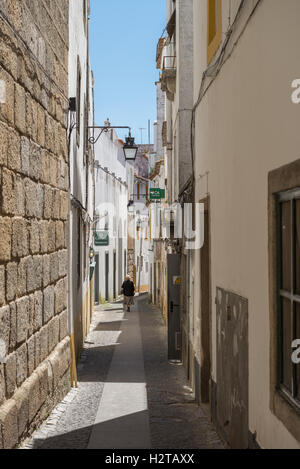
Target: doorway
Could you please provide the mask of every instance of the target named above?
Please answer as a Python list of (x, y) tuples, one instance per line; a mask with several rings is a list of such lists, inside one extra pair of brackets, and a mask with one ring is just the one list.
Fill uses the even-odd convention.
[(109, 300), (109, 253), (105, 253), (105, 298), (108, 303)]
[(216, 401), (214, 406), (216, 410), (217, 424), (225, 441), (229, 444), (232, 449), (248, 449), (249, 409), (249, 389), (248, 385), (249, 375), (248, 323), (248, 300), (234, 293), (217, 288), (216, 296), (217, 330), (217, 386)]
[(181, 280), (181, 262), (180, 255), (176, 254), (170, 254), (167, 256), (168, 272), (168, 359), (171, 361), (181, 361), (182, 357), (181, 342), (181, 329), (180, 306)]
[(100, 303), (99, 292), (100, 294), (100, 288), (99, 269), (99, 254), (96, 254), (95, 257), (95, 264), (96, 262), (95, 269), (95, 303), (98, 304)]
[(199, 383), (196, 392), (200, 393), (198, 400), (202, 403), (209, 403), (210, 399), (210, 387), (211, 365), (211, 316), (211, 279), (210, 256), (210, 224), (209, 197), (199, 202), (204, 204), (204, 244), (200, 252), (200, 274), (201, 296), (200, 314), (201, 336), (201, 347), (200, 354), (201, 358), (200, 373), (200, 390), (199, 387)]
[(116, 291), (116, 274), (117, 266), (116, 251), (114, 251), (113, 256), (113, 297), (115, 301), (117, 296)]

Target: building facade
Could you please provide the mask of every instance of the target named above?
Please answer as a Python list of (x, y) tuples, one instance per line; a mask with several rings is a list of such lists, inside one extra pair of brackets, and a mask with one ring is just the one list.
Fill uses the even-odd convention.
[[(154, 125), (154, 152), (150, 161), (150, 189), (158, 189), (164, 191), (164, 198), (157, 201), (150, 199), (151, 207), (151, 224), (157, 220), (157, 214), (155, 209), (157, 204), (165, 206), (168, 200), (168, 192), (166, 146), (166, 96), (166, 92), (162, 90), (160, 82), (155, 83), (156, 89), (156, 97), (157, 119)], [(166, 259), (167, 249), (166, 239), (163, 236), (163, 219), (159, 219), (159, 228), (157, 231), (159, 237), (157, 239), (155, 234), (156, 230), (151, 229), (150, 252), (149, 292), (152, 303), (160, 307), (166, 322), (167, 320), (167, 263)], [(157, 66), (160, 70), (162, 64), (159, 56)]]
[(95, 266), (95, 303), (113, 302), (120, 296), (122, 284), (127, 273), (127, 210), (128, 196), (126, 164), (123, 151), (123, 142), (119, 140), (115, 131), (112, 129), (102, 134), (95, 147), (95, 217), (96, 221), (94, 234)]
[(67, 139), (68, 91), (69, 1), (53, 1), (53, 8), (49, 9), (49, 2), (16, 1), (0, 1), (0, 81), (1, 91), (0, 118), (0, 166), (1, 188), (0, 217), (0, 449), (14, 448), (21, 439), (32, 433), (41, 422), (70, 389), (70, 342), (68, 330), (67, 295), (68, 258), (67, 254), (69, 182), (69, 165)]
[[(181, 292), (180, 296), (181, 336), (180, 356), (197, 401), (202, 405), (209, 405), (212, 419), (225, 440), (233, 448), (300, 448), (299, 396), (300, 384), (299, 364), (292, 359), (293, 341), (299, 338), (298, 254), (298, 212), (300, 180), (298, 115), (299, 109), (291, 98), (299, 67), (291, 58), (297, 56), (299, 1), (293, 0), (284, 3), (277, 0), (233, 0), (183, 1), (167, 2), (168, 16), (167, 37), (159, 41), (158, 58), (162, 69), (161, 80), (166, 96), (168, 197), (171, 202), (202, 204), (204, 212), (204, 243), (203, 248), (187, 252), (180, 241), (171, 248), (181, 256)], [(182, 58), (187, 62), (185, 80), (180, 72)], [(187, 23), (193, 35), (184, 34)], [(184, 117), (182, 125), (179, 118), (182, 108)]]
[[(297, 289), (290, 276), (291, 268), (295, 274), (299, 260), (293, 246), (298, 243), (291, 231), (291, 225), (298, 227), (297, 196), (300, 180), (298, 152), (299, 138), (297, 120), (299, 109), (291, 101), (291, 84), (299, 74), (299, 68), (290, 58), (295, 56), (300, 33), (296, 18), (300, 10), (299, 2), (291, 0), (284, 4), (278, 0), (246, 1), (223, 1), (213, 2), (194, 2), (194, 88), (195, 202), (204, 202), (206, 213), (206, 243), (200, 253), (195, 253), (192, 266), (192, 280), (195, 285), (193, 300), (194, 318), (193, 353), (206, 381), (210, 362), (211, 378), (210, 398), (213, 417), (220, 430), (233, 447), (260, 446), (266, 448), (300, 448), (299, 389), (300, 366), (292, 363), (292, 341), (299, 336), (299, 308), (295, 296)], [(210, 329), (210, 343), (204, 338)], [(273, 77), (271, 91), (269, 85), (269, 76)]]
[(93, 131), (87, 127), (93, 127), (93, 77), (90, 66), (89, 49), (89, 2), (84, 1), (70, 0), (69, 5), (69, 97), (74, 98), (75, 107), (71, 108), (69, 114), (69, 121), (68, 138), (69, 144), (70, 178), (69, 227), (69, 265), (68, 269), (69, 277), (69, 322), (71, 339), (75, 347), (74, 361), (80, 356), (86, 336), (89, 330), (93, 307), (93, 278), (90, 266), (90, 250), (93, 246), (92, 231), (93, 227), (94, 207), (94, 150), (88, 139), (93, 135)]
[[(174, 219), (179, 217), (179, 212), (184, 211), (185, 204), (191, 204), (193, 200), (193, 166), (192, 143), (193, 76), (193, 0), (170, 0), (166, 2), (167, 8), (167, 18), (166, 35), (159, 40), (157, 51), (157, 68), (161, 69), (160, 78), (160, 86), (167, 98), (165, 108), (165, 121), (162, 126), (163, 140), (165, 151), (165, 173), (166, 201), (170, 211), (168, 216), (169, 232), (174, 230)], [(181, 235), (174, 238), (173, 234), (165, 237), (169, 240), (159, 246), (158, 253), (159, 257), (163, 256), (162, 260), (157, 262), (158, 266), (164, 265), (163, 271), (159, 268), (156, 283), (160, 291), (156, 297), (156, 302), (162, 303), (168, 323), (174, 325), (174, 330), (169, 327), (169, 343), (173, 345), (173, 350), (168, 353), (176, 359), (182, 359), (188, 377), (190, 380), (193, 366), (190, 357), (191, 344), (189, 339), (190, 329), (190, 304), (191, 278), (190, 273), (191, 251), (186, 249), (185, 240)], [(162, 298), (160, 293), (162, 284), (165, 291), (174, 288), (180, 291), (174, 293), (177, 298)], [(168, 257), (173, 256), (172, 266), (168, 266)], [(175, 277), (180, 284), (180, 288), (172, 283)], [(174, 304), (179, 305), (173, 309)]]

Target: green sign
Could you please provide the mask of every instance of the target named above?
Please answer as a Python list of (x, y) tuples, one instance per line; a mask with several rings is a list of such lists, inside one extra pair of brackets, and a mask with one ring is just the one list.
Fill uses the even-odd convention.
[(109, 246), (109, 232), (107, 231), (95, 231), (95, 246)]
[(152, 188), (151, 190), (150, 188), (150, 200), (158, 200), (165, 199), (165, 190), (163, 189)]

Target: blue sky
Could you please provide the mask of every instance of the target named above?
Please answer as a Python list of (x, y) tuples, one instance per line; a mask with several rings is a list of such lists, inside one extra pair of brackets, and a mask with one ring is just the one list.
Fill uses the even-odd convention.
[[(161, 35), (166, 23), (166, 0), (91, 0), (91, 15), (90, 50), (92, 67), (95, 78), (95, 119), (97, 125), (102, 125), (108, 116), (112, 125), (126, 125), (131, 126), (137, 143), (141, 143), (141, 133), (140, 128), (148, 128), (148, 119), (151, 119), (151, 142), (153, 138), (153, 123), (156, 119), (156, 92), (154, 83), (158, 78), (160, 72), (156, 69), (155, 58), (157, 42)], [(148, 143), (148, 129), (143, 132), (143, 143)], [(118, 134), (122, 139), (126, 136), (122, 129)]]

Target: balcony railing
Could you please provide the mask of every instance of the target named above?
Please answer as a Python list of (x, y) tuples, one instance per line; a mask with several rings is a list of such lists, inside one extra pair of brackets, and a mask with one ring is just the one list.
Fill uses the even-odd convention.
[(174, 96), (176, 92), (176, 74), (177, 60), (175, 55), (169, 56), (165, 55), (163, 58), (162, 68), (162, 72), (160, 80), (161, 84), (161, 89), (166, 92), (167, 99), (174, 102)]
[(176, 70), (177, 59), (176, 56), (164, 56), (163, 59), (163, 70)]

